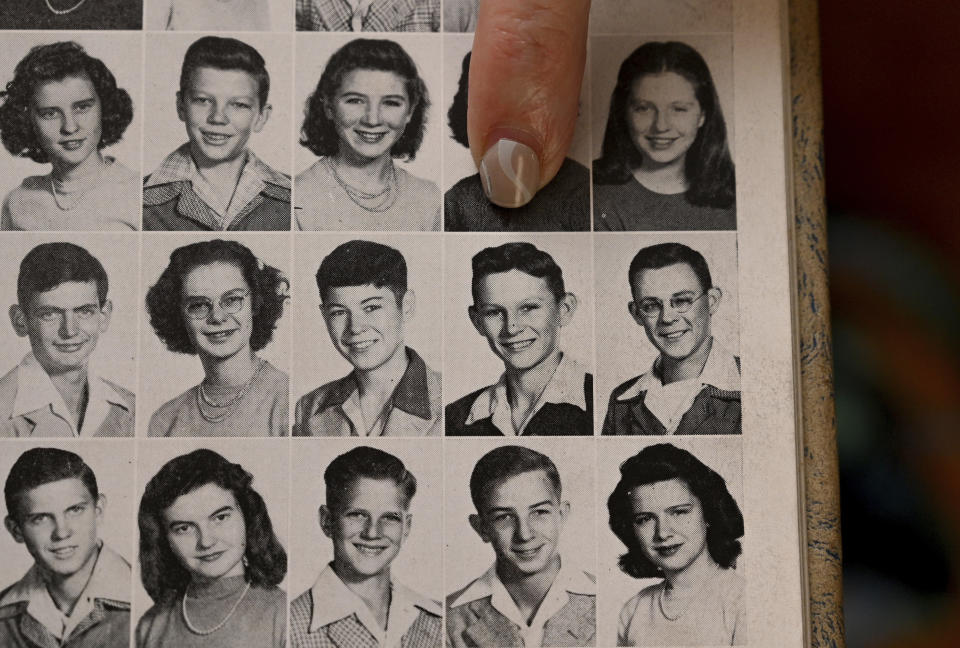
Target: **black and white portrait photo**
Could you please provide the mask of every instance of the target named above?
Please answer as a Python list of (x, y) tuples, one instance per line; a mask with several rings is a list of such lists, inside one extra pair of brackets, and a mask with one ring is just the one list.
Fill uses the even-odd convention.
[(143, 279), (145, 283), (145, 311), (141, 329), (140, 367), (143, 390), (148, 437), (196, 436), (201, 437), (277, 437), (289, 435), (289, 317), (283, 317), (289, 301), (289, 237), (280, 234), (210, 239), (181, 234), (165, 236), (143, 251)]
[(435, 102), (439, 96), (441, 42), (436, 38), (411, 35), (393, 35), (389, 39), (297, 34), (298, 59), (296, 100), (300, 145), (296, 149), (295, 210), (296, 230), (402, 231), (439, 231), (441, 227), (440, 162), (440, 120)]
[(292, 43), (275, 34), (243, 33), (240, 37), (162, 33), (147, 36), (146, 96), (151, 108), (144, 145), (143, 228), (147, 230), (171, 231), (289, 230), (291, 205), (290, 156), (290, 84)]
[(436, 235), (418, 233), (382, 235), (357, 240), (341, 234), (304, 233), (296, 239), (296, 295), (294, 311), (297, 335), (293, 357), (294, 393), (298, 394), (293, 423), (294, 436), (351, 436), (355, 437), (442, 436), (441, 382), (443, 302), (441, 292), (434, 287), (440, 273), (441, 241)]
[(555, 178), (539, 190), (530, 202), (519, 208), (504, 208), (493, 204), (484, 192), (481, 176), (470, 153), (467, 132), (467, 110), (470, 55), (473, 39), (463, 35), (445, 35), (444, 40), (444, 136), (444, 231), (590, 231), (590, 161), (588, 108), (590, 79), (588, 73), (584, 78), (579, 105), (579, 113), (570, 148)]
[(440, 444), (379, 439), (369, 445), (338, 438), (321, 444), (303, 440), (295, 441), (292, 496), (291, 591), (293, 595), (290, 612), (291, 642), (292, 648), (408, 648), (439, 648), (443, 645), (442, 600), (442, 538), (443, 466)]
[(589, 27), (592, 34), (634, 34), (640, 32), (648, 34), (691, 34), (733, 32), (733, 0), (603, 0), (592, 2)]
[(598, 613), (599, 646), (710, 646), (747, 645), (746, 627), (741, 466), (739, 438), (715, 438), (673, 439), (668, 443), (640, 444), (611, 439), (601, 441), (598, 465), (600, 499), (606, 499), (607, 528), (599, 528), (600, 586), (604, 595)]
[(142, 24), (143, 0), (4, 0), (0, 7), (0, 29), (5, 30), (141, 30)]
[(134, 450), (132, 441), (92, 441), (78, 442), (57, 440), (53, 443), (6, 443), (0, 457), (0, 479), (4, 479), (4, 532), (0, 538), (0, 646), (96, 646), (104, 648), (128, 648), (131, 625), (133, 528), (134, 502), (133, 494)]
[(439, 32), (441, 19), (440, 0), (296, 0), (296, 29), (302, 31), (364, 32)]
[(446, 550), (445, 559), (447, 645), (456, 648), (472, 646), (499, 646), (505, 648), (596, 645), (596, 608), (594, 473), (595, 447), (593, 439), (524, 439), (522, 444), (506, 445), (479, 439), (458, 439), (445, 442), (445, 512)]
[(182, 440), (142, 443), (138, 449), (138, 484), (139, 582), (134, 593), (135, 645), (139, 648), (225, 648), (235, 646), (286, 648), (286, 582), (288, 561), (285, 545), (289, 510), (287, 505), (289, 449), (265, 439), (200, 440)]
[(544, 234), (523, 240), (492, 235), (448, 238), (446, 242), (445, 392), (448, 396), (445, 417), (446, 436), (593, 435), (592, 318), (593, 305), (589, 263), (584, 260), (584, 242), (578, 234)]
[(730, 233), (641, 234), (637, 235), (598, 235), (595, 244), (595, 270), (598, 305), (597, 319), (605, 326), (604, 344), (598, 346), (598, 393), (607, 403), (601, 430), (602, 435), (709, 435), (741, 433), (741, 371), (739, 354), (736, 234)]
[(731, 154), (733, 102), (732, 91), (732, 41), (729, 35), (685, 36), (686, 42), (671, 40), (643, 42), (623, 37), (595, 37), (591, 38), (593, 77), (593, 135), (594, 229), (600, 231), (644, 230), (736, 230), (734, 162)]
[(289, 0), (145, 0), (145, 29), (152, 31), (248, 32), (255, 31), (290, 31), (294, 23)]
[(89, 233), (72, 236), (74, 243), (61, 240), (54, 234), (21, 233), (0, 238), (0, 256), (4, 270), (0, 275), (0, 293), (7, 300), (10, 326), (0, 328), (0, 437), (57, 437), (80, 438), (133, 436), (136, 410), (136, 324), (139, 310), (137, 285), (128, 269), (137, 267), (137, 250), (130, 244), (129, 235)]
[(0, 189), (4, 196), (0, 226), (4, 230), (42, 230), (73, 231), (100, 230), (132, 231), (140, 229), (140, 142), (142, 115), (140, 59), (142, 55), (141, 36), (132, 34), (29, 34), (6, 34), (0, 57), (0, 86), (0, 136), (6, 153), (0, 153)]

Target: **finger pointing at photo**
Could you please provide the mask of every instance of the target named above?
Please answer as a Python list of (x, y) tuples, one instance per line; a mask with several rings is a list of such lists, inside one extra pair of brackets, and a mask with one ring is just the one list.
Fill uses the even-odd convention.
[(505, 207), (519, 207), (529, 202), (537, 191), (554, 177), (563, 162), (573, 134), (585, 61), (590, 0), (484, 0), (479, 6), (475, 38), (470, 70), (468, 129), (471, 153), (479, 169), (485, 192), (493, 203)]

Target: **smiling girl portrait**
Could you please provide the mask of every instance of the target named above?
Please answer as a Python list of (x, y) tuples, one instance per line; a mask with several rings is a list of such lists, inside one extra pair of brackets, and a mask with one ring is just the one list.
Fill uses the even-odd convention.
[(245, 645), (267, 648), (281, 648), (286, 645), (286, 594), (278, 587), (287, 572), (287, 555), (275, 533), (264, 499), (253, 486), (253, 475), (210, 449), (199, 449), (168, 461), (148, 482), (138, 510), (140, 571), (142, 583), (154, 604), (137, 623), (136, 642), (137, 648), (228, 648)]
[(152, 328), (170, 352), (198, 355), (205, 376), (200, 383), (159, 407), (150, 420), (148, 436), (284, 436), (288, 434), (288, 375), (256, 353), (269, 345), (288, 298), (289, 283), (281, 271), (261, 261), (244, 245), (235, 241), (215, 239), (182, 246), (172, 252), (167, 266), (147, 292), (146, 304)]
[(330, 57), (313, 92), (307, 100), (300, 144), (321, 158), (295, 178), (295, 216), (298, 228), (303, 230), (418, 231), (440, 230), (441, 192), (433, 181), (417, 177), (394, 162), (412, 162), (423, 142), (430, 102), (427, 87), (413, 59), (398, 43), (389, 40), (357, 39), (347, 43)]
[(105, 154), (102, 150), (119, 142), (133, 119), (133, 101), (102, 60), (89, 55), (80, 44), (71, 40), (34, 46), (17, 65), (13, 77), (0, 92), (0, 140), (12, 155), (52, 166), (48, 174), (29, 176), (6, 196), (2, 210), (2, 230), (138, 230), (140, 223), (140, 180), (138, 174), (113, 157)]
[(736, 229), (734, 165), (729, 150), (726, 125), (714, 79), (702, 55), (690, 45), (678, 42), (648, 42), (634, 50), (621, 64), (610, 101), (600, 157), (593, 162), (595, 230), (713, 230)]
[(628, 550), (619, 557), (619, 568), (634, 579), (661, 578), (658, 582), (643, 588), (623, 605), (619, 616), (617, 646), (648, 646), (745, 645), (744, 581), (737, 568), (744, 528), (743, 516), (723, 477), (686, 450), (664, 443), (647, 447), (620, 464), (620, 480), (608, 499), (609, 527)]

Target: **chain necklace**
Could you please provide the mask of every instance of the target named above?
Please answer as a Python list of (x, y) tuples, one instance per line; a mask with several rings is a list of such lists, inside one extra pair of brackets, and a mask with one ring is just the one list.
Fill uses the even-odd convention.
[(79, 2), (72, 7), (65, 9), (58, 9), (53, 6), (49, 0), (45, 0), (45, 3), (48, 9), (54, 14), (59, 16), (68, 14), (80, 8), (84, 3), (85, 5), (86, 0), (79, 0)]
[(108, 158), (104, 163), (89, 180), (89, 185), (77, 191), (73, 192), (76, 196), (69, 205), (61, 202), (61, 197), (67, 198), (71, 192), (66, 192), (58, 191), (55, 176), (55, 172), (51, 172), (50, 177), (50, 187), (56, 206), (62, 211), (69, 211), (74, 209), (80, 205), (87, 192), (99, 184), (99, 179), (110, 162)]
[[(202, 417), (207, 421), (211, 423), (217, 423), (221, 422), (231, 415), (240, 401), (244, 397), (266, 361), (261, 358), (255, 370), (251, 376), (235, 396), (224, 402), (219, 403), (210, 398), (206, 392), (203, 381), (198, 385), (196, 395), (198, 409)], [(222, 409), (226, 408), (227, 411), (215, 415), (205, 412), (203, 406), (204, 403), (211, 408)]]
[(181, 607), (183, 620), (190, 631), (199, 635), (208, 635), (214, 633), (225, 625), (233, 615), (251, 587), (251, 583), (248, 581), (242, 593), (223, 620), (208, 630), (203, 630), (199, 629), (193, 625), (188, 616), (187, 609), (187, 592), (189, 586), (185, 589)]
[(324, 160), (338, 184), (356, 205), (369, 212), (382, 212), (391, 208), (399, 195), (396, 168), (391, 161), (391, 171), (386, 188), (381, 191), (372, 193), (364, 191), (350, 185), (339, 175), (331, 157), (326, 157)]

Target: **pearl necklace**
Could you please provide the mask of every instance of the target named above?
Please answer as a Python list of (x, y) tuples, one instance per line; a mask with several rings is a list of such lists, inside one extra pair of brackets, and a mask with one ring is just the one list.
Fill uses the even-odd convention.
[(226, 624), (236, 611), (242, 601), (251, 587), (251, 583), (248, 581), (242, 593), (223, 620), (208, 630), (203, 630), (199, 629), (193, 625), (188, 616), (187, 609), (187, 592), (189, 586), (185, 589), (181, 607), (183, 619), (188, 629), (195, 634), (202, 635), (202, 636), (211, 634), (222, 628)]
[[(332, 158), (326, 156), (325, 160), (335, 180), (348, 196), (353, 203), (367, 211), (376, 213), (385, 211), (391, 208), (398, 197), (396, 168), (391, 162), (391, 174), (385, 189), (377, 193), (366, 192), (350, 185), (342, 179), (337, 170)], [(379, 202), (374, 203), (375, 199)]]
[[(197, 388), (197, 403), (198, 409), (202, 417), (207, 421), (211, 423), (217, 423), (221, 422), (231, 415), (239, 401), (244, 397), (266, 361), (260, 358), (257, 367), (251, 376), (236, 395), (227, 401), (222, 403), (218, 403), (210, 398), (207, 394), (202, 381)], [(202, 403), (206, 403), (210, 407), (220, 409), (227, 408), (227, 411), (218, 415), (212, 415), (205, 412)]]
[(65, 15), (70, 13), (81, 7), (87, 0), (81, 0), (75, 5), (67, 9), (58, 9), (52, 6), (49, 0), (44, 0), (47, 7), (53, 14), (58, 15)]

